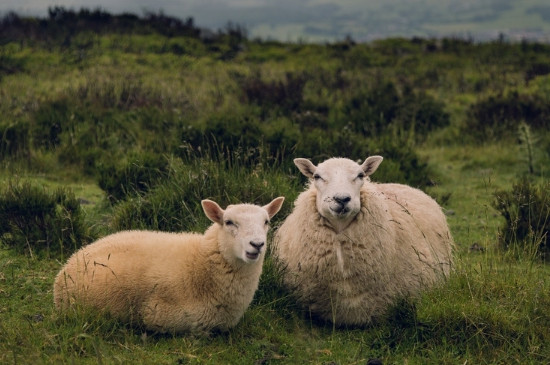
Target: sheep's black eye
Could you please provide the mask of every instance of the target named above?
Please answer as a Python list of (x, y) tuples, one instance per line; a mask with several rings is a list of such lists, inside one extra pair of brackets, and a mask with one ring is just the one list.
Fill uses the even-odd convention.
[(233, 221), (231, 220), (227, 220), (224, 222), (226, 226), (231, 226), (235, 225)]
[(267, 220), (265, 220), (265, 225), (268, 225), (269, 223), (269, 221)]
[(318, 180), (322, 179), (320, 175), (318, 174), (314, 174), (313, 176), (314, 180)]
[(357, 178), (362, 179), (365, 177), (365, 174), (361, 172), (361, 173), (358, 174)]

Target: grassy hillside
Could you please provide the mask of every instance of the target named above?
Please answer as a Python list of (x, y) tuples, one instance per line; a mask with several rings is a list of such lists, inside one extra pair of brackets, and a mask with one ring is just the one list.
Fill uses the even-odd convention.
[[(496, 42), (479, 44), (453, 39), (390, 39), (364, 44), (344, 42), (321, 45), (292, 44), (249, 40), (237, 26), (216, 33), (202, 34), (193, 23), (153, 14), (143, 18), (98, 12), (55, 10), (46, 19), (25, 19), (10, 14), (0, 22), (0, 120), (0, 363), (108, 363), (363, 364), (376, 357), (386, 364), (543, 363), (550, 362), (550, 271), (545, 259), (548, 250), (550, 138), (550, 45)], [(209, 225), (200, 208), (200, 199), (211, 198), (223, 205), (241, 201), (263, 204), (282, 194), (288, 199), (273, 225), (274, 229), (290, 211), (292, 203), (306, 183), (292, 163), (294, 157), (307, 157), (316, 162), (338, 155), (360, 160), (377, 153), (386, 158), (372, 179), (378, 182), (395, 181), (417, 186), (435, 197), (445, 209), (456, 244), (456, 268), (446, 284), (389, 308), (386, 316), (367, 328), (337, 328), (313, 321), (282, 287), (268, 255), (260, 285), (252, 306), (235, 329), (208, 337), (160, 336), (81, 308), (62, 315), (53, 310), (52, 280), (70, 253), (98, 237), (122, 229), (203, 230)]]

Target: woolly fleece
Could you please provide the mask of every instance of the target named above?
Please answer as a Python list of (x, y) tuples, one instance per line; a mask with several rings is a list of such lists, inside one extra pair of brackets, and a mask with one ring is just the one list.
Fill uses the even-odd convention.
[(317, 191), (313, 184), (297, 198), (294, 209), (277, 231), (274, 240), (274, 251), (280, 267), (284, 282), (295, 294), (299, 302), (315, 315), (339, 325), (365, 325), (383, 314), (397, 298), (415, 294), (447, 276), (450, 272), (452, 239), (445, 217), (437, 203), (422, 191), (401, 184), (376, 184), (366, 180), (360, 191), (361, 210), (348, 227), (338, 234), (334, 231), (327, 220), (320, 215), (316, 206)]
[[(203, 333), (216, 329), (226, 330), (236, 325), (251, 302), (259, 282), (265, 251), (258, 251), (258, 258), (246, 263), (235, 255), (232, 226), (228, 234), (221, 214), (218, 223), (213, 223), (203, 235), (196, 233), (171, 233), (147, 231), (124, 231), (107, 236), (81, 249), (72, 256), (56, 277), (54, 285), (54, 300), (56, 308), (63, 310), (76, 303), (105, 311), (126, 322), (143, 323), (147, 329), (160, 332), (178, 332)], [(256, 216), (265, 238), (268, 226), (263, 224), (281, 208), (283, 198), (278, 198), (265, 208), (244, 204), (230, 207), (240, 207)]]

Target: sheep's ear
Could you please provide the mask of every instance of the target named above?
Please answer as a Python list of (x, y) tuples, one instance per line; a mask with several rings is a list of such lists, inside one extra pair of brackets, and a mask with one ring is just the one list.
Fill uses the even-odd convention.
[(369, 176), (375, 172), (381, 163), (384, 157), (380, 156), (370, 156), (365, 160), (361, 166), (366, 176)]
[(215, 202), (211, 200), (206, 199), (201, 201), (201, 204), (206, 216), (214, 223), (223, 224), (223, 218), (224, 210)]
[(283, 197), (278, 197), (271, 202), (267, 205), (263, 206), (263, 207), (267, 212), (270, 219), (281, 209), (283, 203), (285, 198)]
[(310, 160), (303, 158), (297, 158), (293, 160), (295, 164), (301, 172), (304, 175), (309, 178), (313, 178), (314, 172), (315, 174), (316, 167)]

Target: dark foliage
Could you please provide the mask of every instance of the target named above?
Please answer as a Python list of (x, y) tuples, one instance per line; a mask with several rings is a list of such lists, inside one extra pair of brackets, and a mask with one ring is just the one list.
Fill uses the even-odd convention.
[(98, 181), (100, 188), (104, 190), (107, 194), (108, 199), (113, 203), (127, 198), (145, 193), (157, 184), (161, 180), (167, 178), (169, 171), (169, 163), (166, 157), (149, 153), (143, 153), (128, 157), (128, 163), (122, 164), (108, 160), (97, 166), (97, 172), (99, 176)]
[(364, 90), (353, 96), (344, 108), (344, 116), (350, 121), (353, 131), (368, 137), (376, 137), (382, 135), (392, 128), (413, 133), (419, 138), (436, 129), (447, 126), (450, 122), (450, 118), (444, 109), (444, 105), (423, 92), (418, 92), (406, 87), (402, 93), (393, 82), (378, 80), (369, 89)]
[(526, 82), (530, 81), (538, 76), (542, 76), (550, 74), (550, 65), (546, 62), (536, 62), (530, 64), (525, 72), (525, 78)]
[[(116, 206), (112, 227), (116, 230), (131, 229), (149, 229), (169, 231), (201, 231), (211, 223), (204, 215), (200, 203), (202, 199), (212, 199), (224, 207), (230, 204), (235, 204), (245, 202), (263, 205), (279, 196), (285, 196), (289, 203), (295, 198), (295, 192), (301, 188), (294, 185), (300, 183), (272, 170), (265, 170), (260, 167), (256, 169), (244, 167), (234, 168), (227, 163), (223, 164), (206, 159), (195, 159), (194, 161), (174, 166), (170, 176), (145, 194), (131, 198)], [(282, 211), (277, 215), (277, 219), (286, 216), (291, 208), (291, 204), (285, 202)], [(277, 225), (277, 220), (273, 220), (273, 224)]]
[(70, 108), (67, 100), (61, 100), (55, 102), (42, 104), (35, 113), (34, 117), (33, 140), (34, 146), (40, 148), (52, 149), (61, 143), (61, 133), (68, 128), (68, 124), (70, 121)]
[(40, 19), (27, 18), (21, 17), (15, 13), (11, 12), (4, 16), (0, 21), (0, 33), (4, 42), (15, 41), (27, 42), (32, 41), (62, 41), (65, 46), (71, 45), (72, 39), (80, 33), (86, 33), (90, 32), (98, 34), (117, 33), (133, 33), (144, 34), (156, 32), (169, 37), (178, 36), (199, 37), (201, 30), (195, 26), (193, 18), (188, 18), (184, 21), (174, 17), (167, 16), (162, 13), (147, 13), (141, 18), (132, 14), (113, 15), (99, 8), (94, 10), (83, 8), (77, 12), (63, 7), (56, 6), (48, 9), (48, 17)]
[(521, 94), (517, 92), (513, 92), (503, 95), (491, 96), (472, 105), (468, 111), (468, 115), (463, 132), (480, 140), (500, 138), (516, 134), (519, 124), (523, 121), (531, 127), (535, 129), (547, 129), (550, 125), (550, 106), (542, 97), (535, 95)]
[(266, 110), (277, 107), (285, 113), (290, 113), (298, 110), (303, 101), (303, 95), (304, 87), (308, 79), (307, 75), (303, 73), (287, 73), (283, 81), (265, 81), (261, 79), (260, 75), (256, 75), (245, 78), (239, 82), (243, 91), (245, 102), (257, 104)]
[(61, 188), (51, 193), (42, 188), (26, 182), (22, 183), (15, 183), (11, 182), (0, 193), (0, 242), (12, 248), (21, 253), (44, 255), (51, 257), (65, 257), (83, 245), (93, 240), (93, 234), (90, 228), (86, 225), (79, 201), (70, 190)]
[(504, 218), (505, 223), (501, 231), (501, 243), (506, 248), (519, 244), (524, 246), (535, 243), (538, 244), (539, 252), (546, 254), (550, 253), (550, 181), (547, 180), (537, 186), (529, 180), (524, 178), (515, 183), (510, 191), (501, 191), (495, 192), (493, 205)]
[[(9, 52), (0, 50), (0, 81), (3, 77), (1, 76), (13, 74), (20, 72), (24, 70), (24, 60), (13, 57)], [(0, 46), (2, 45), (0, 40)]]
[(28, 156), (30, 152), (30, 132), (28, 123), (18, 121), (20, 122), (0, 124), (0, 160), (8, 157), (17, 158), (22, 158)]

